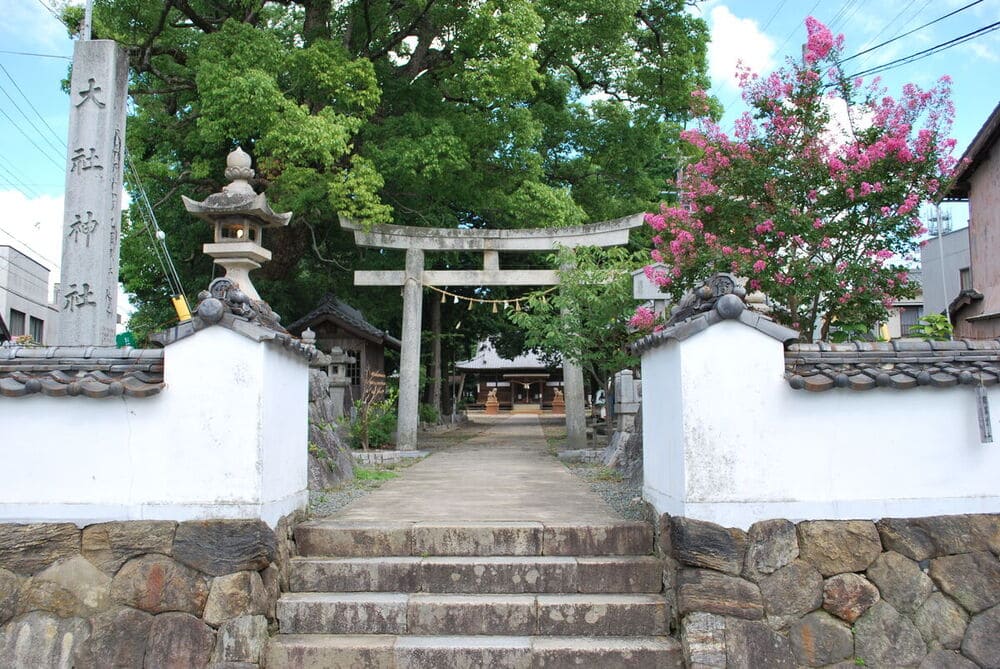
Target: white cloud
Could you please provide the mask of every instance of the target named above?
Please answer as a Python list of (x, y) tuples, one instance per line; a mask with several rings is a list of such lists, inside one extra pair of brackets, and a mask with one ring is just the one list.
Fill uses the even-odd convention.
[(710, 75), (715, 86), (725, 86), (734, 91), (738, 90), (736, 74), (736, 67), (740, 61), (754, 72), (764, 73), (772, 69), (775, 64), (774, 58), (776, 47), (774, 40), (760, 30), (757, 22), (752, 19), (736, 17), (726, 5), (717, 5), (712, 8), (709, 14), (709, 23), (711, 31), (711, 40), (708, 51), (708, 62)]
[(57, 266), (61, 259), (61, 254), (63, 207), (63, 197), (45, 195), (30, 199), (18, 191), (0, 190), (0, 210), (5, 212), (4, 218), (0, 225), (0, 244), (11, 246), (50, 269), (50, 286), (59, 280), (59, 270)]
[[(68, 40), (67, 30), (63, 24), (58, 20), (36, 0), (32, 2), (25, 0), (0, 0), (0, 15), (4, 16), (0, 32), (0, 39), (9, 46), (31, 43), (37, 48), (51, 51), (65, 45)], [(59, 10), (50, 1), (45, 3), (58, 14)], [(78, 1), (69, 4), (80, 4)]]

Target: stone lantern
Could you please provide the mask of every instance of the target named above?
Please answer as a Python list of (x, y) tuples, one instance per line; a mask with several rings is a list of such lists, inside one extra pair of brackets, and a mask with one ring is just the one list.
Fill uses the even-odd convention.
[(249, 273), (271, 259), (271, 252), (262, 246), (262, 235), (264, 228), (286, 226), (291, 219), (292, 213), (277, 214), (268, 206), (266, 194), (257, 194), (248, 182), (255, 174), (251, 166), (251, 157), (238, 147), (227, 156), (227, 165), (224, 175), (232, 181), (218, 193), (212, 194), (201, 203), (182, 196), (186, 210), (214, 226), (214, 242), (203, 245), (203, 252), (211, 257), (226, 270), (226, 277), (236, 284), (251, 300), (261, 301), (250, 279)]

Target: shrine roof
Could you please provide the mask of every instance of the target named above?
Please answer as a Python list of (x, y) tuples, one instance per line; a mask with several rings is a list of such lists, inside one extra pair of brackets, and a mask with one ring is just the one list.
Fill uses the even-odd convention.
[(317, 307), (288, 326), (290, 332), (299, 334), (306, 329), (320, 322), (332, 320), (343, 324), (363, 338), (376, 343), (383, 343), (396, 350), (401, 349), (401, 341), (368, 322), (361, 311), (339, 299), (333, 294), (328, 292), (323, 297)]
[(41, 394), (54, 397), (81, 396), (96, 398), (123, 396), (141, 398), (158, 394), (163, 388), (163, 349), (146, 349), (66, 346), (40, 347), (13, 346), (8, 343), (0, 346), (0, 397), (12, 398)]
[[(471, 359), (457, 362), (454, 368), (468, 372), (474, 372), (504, 370), (544, 370), (553, 368), (553, 366), (546, 363), (539, 354), (531, 351), (523, 353), (511, 359), (503, 358), (495, 349), (492, 343), (488, 339), (478, 343), (476, 355)], [(562, 364), (555, 365), (555, 369), (562, 369)]]

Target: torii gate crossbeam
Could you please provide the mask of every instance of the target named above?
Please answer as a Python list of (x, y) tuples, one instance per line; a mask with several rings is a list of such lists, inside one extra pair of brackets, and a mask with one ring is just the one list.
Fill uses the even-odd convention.
[[(355, 285), (403, 287), (403, 314), (397, 445), (399, 450), (415, 450), (417, 443), (420, 343), (423, 287), (504, 285), (555, 285), (559, 283), (558, 272), (551, 270), (500, 269), (498, 252), (554, 251), (559, 247), (595, 246), (607, 247), (627, 243), (630, 230), (643, 224), (643, 213), (593, 224), (561, 228), (494, 230), (425, 228), (410, 226), (382, 225), (365, 228), (341, 216), (341, 227), (353, 231), (357, 246), (406, 249), (406, 263), (404, 271), (355, 271)], [(576, 364), (564, 359), (563, 363), (567, 434), (570, 445), (577, 447), (585, 442), (585, 425), (582, 369)], [(483, 270), (424, 270), (424, 251), (478, 251), (483, 253)]]

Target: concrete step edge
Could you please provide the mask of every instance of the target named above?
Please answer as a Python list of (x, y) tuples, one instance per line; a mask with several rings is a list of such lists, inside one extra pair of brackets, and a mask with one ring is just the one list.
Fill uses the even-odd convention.
[(653, 548), (653, 527), (644, 521), (617, 521), (601, 523), (477, 522), (390, 522), (378, 523), (322, 520), (302, 523), (295, 527), (295, 536), (299, 554), (305, 556), (379, 557), (426, 556), (514, 556), (649, 555)]

